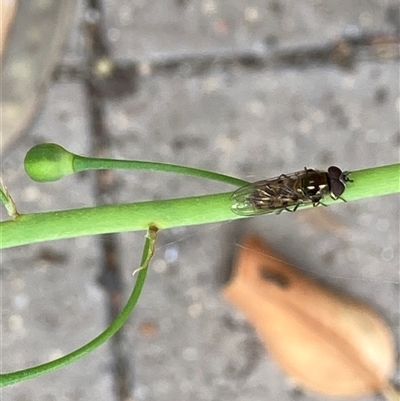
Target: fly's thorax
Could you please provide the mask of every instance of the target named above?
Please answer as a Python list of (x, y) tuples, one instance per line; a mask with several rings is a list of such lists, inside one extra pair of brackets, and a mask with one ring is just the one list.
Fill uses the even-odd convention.
[(322, 198), (330, 193), (330, 185), (328, 176), (326, 172), (310, 169), (305, 169), (304, 173), (297, 181), (294, 186), (295, 191), (299, 196), (299, 198), (305, 201), (319, 202)]

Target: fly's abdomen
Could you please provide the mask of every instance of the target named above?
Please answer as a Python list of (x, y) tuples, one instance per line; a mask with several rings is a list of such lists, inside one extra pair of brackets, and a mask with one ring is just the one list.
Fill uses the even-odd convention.
[(259, 182), (247, 185), (234, 192), (231, 198), (232, 202), (232, 210), (237, 214), (247, 216), (262, 214), (275, 213), (297, 204), (297, 199), (284, 197), (274, 193), (272, 195), (270, 188), (264, 184), (265, 180)]

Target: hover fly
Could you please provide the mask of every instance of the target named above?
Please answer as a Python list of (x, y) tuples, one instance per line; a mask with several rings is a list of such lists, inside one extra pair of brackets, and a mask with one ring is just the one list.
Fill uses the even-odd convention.
[(248, 216), (272, 213), (278, 214), (284, 210), (295, 212), (299, 206), (310, 204), (314, 206), (320, 205), (325, 197), (328, 196), (335, 200), (341, 199), (345, 201), (341, 196), (344, 193), (347, 183), (352, 181), (348, 178), (349, 172), (344, 172), (339, 168), (335, 166), (328, 167), (327, 172), (323, 171), (305, 168), (301, 171), (296, 172), (289, 174), (282, 174), (278, 177), (249, 184), (242, 187), (235, 191), (231, 197), (232, 203), (232, 211), (239, 215)]

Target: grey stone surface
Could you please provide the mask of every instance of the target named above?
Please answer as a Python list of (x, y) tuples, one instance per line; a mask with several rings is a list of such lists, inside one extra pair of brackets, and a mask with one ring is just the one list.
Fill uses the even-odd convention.
[[(244, 221), (173, 229), (160, 233), (155, 258), (142, 296), (126, 331), (135, 370), (134, 400), (167, 400), (326, 401), (331, 398), (295, 390), (269, 356), (242, 315), (221, 299), (219, 275), (227, 268), (227, 259), (237, 250), (236, 239), (246, 232), (257, 232), (300, 269), (377, 307), (399, 339), (399, 197), (389, 196), (315, 210), (257, 218)], [(151, 67), (140, 71), (137, 91), (128, 97), (106, 100), (106, 120), (113, 148), (110, 156), (178, 163), (234, 175), (253, 181), (308, 167), (325, 168), (333, 163), (348, 170), (399, 162), (399, 60), (378, 60), (358, 63), (347, 71), (333, 65), (258, 69), (235, 67), (230, 69), (212, 68), (205, 74), (196, 75), (184, 70), (169, 75), (152, 73)], [(294, 47), (334, 40), (350, 30), (393, 32), (394, 28), (387, 18), (387, 10), (394, 2), (267, 2), (236, 2), (230, 6), (221, 2), (117, 2), (108, 1), (105, 6), (107, 27), (113, 55), (119, 60), (150, 59), (166, 54), (175, 55), (250, 49), (274, 34), (278, 46)], [(96, 238), (80, 238), (2, 251), (2, 367), (4, 371), (23, 367), (74, 349), (101, 332), (106, 318), (102, 293), (95, 281), (100, 256)], [(27, 212), (94, 205), (92, 174), (64, 179), (58, 183), (36, 184), (25, 178), (21, 162), (26, 151), (38, 141), (53, 141), (81, 154), (89, 151), (88, 120), (81, 83), (68, 81), (52, 85), (42, 115), (19, 145), (2, 156), (2, 169), (5, 181), (21, 209)], [(112, 400), (110, 357), (107, 345), (81, 361), (51, 375), (1, 390), (3, 400)], [(167, 198), (229, 190), (227, 186), (186, 177), (149, 173), (117, 172), (119, 202)], [(139, 262), (144, 233), (129, 233), (120, 236), (126, 288), (133, 286), (132, 270)], [(371, 395), (357, 401), (377, 401), (381, 398)], [(76, 22), (72, 35), (78, 35)], [(398, 362), (395, 378), (399, 379)]]
[[(398, 198), (394, 196), (332, 207), (328, 210), (312, 210), (236, 223), (167, 231), (159, 235), (162, 245), (158, 250), (154, 264), (159, 277), (150, 277), (148, 288), (137, 311), (160, 328), (153, 345), (145, 338), (142, 345), (136, 343), (138, 366), (157, 364), (158, 370), (139, 369), (137, 375), (142, 399), (175, 398), (202, 400), (235, 399), (294, 400), (283, 380), (273, 381), (278, 371), (261, 356), (262, 349), (237, 313), (233, 314), (220, 298), (215, 282), (216, 271), (222, 267), (221, 254), (232, 252), (236, 248), (232, 238), (236, 232), (258, 232), (297, 265), (334, 286), (364, 299), (382, 311), (398, 337), (399, 293)], [(398, 82), (398, 66), (394, 64), (377, 65), (364, 63), (351, 72), (331, 68), (291, 69), (226, 75), (217, 71), (210, 77), (180, 78), (152, 77), (142, 82), (140, 92), (134, 97), (108, 103), (108, 119), (115, 142), (118, 157), (155, 159), (208, 168), (254, 180), (277, 175), (282, 171), (297, 171), (304, 165), (324, 168), (333, 163), (350, 170), (398, 161), (398, 118), (396, 108), (398, 92), (391, 83)], [(221, 190), (221, 185), (170, 176), (153, 181), (149, 175), (123, 174), (127, 189), (119, 192), (122, 201), (129, 201), (135, 188), (140, 188), (139, 199), (160, 198), (171, 191), (174, 196), (206, 192), (207, 188)], [(384, 104), (376, 104), (375, 91), (385, 86), (393, 97)], [(327, 398), (307, 394), (299, 399), (322, 400)], [(124, 249), (131, 249), (129, 244), (135, 240), (128, 239)], [(140, 324), (140, 318), (133, 325), (134, 330)], [(323, 222), (336, 221), (331, 227)], [(167, 263), (172, 254), (177, 259)]]
[[(96, 282), (99, 259), (97, 238), (86, 237), (1, 250), (2, 292), (1, 296), (2, 328), (1, 346), (2, 352), (2, 371), (7, 372), (43, 363), (72, 351), (92, 339), (103, 330), (106, 319), (103, 313), (105, 301), (103, 292)], [(70, 176), (59, 182), (37, 185), (26, 176), (22, 165), (24, 153), (38, 142), (54, 141), (78, 152), (87, 153), (88, 145), (86, 111), (82, 85), (71, 82), (56, 84), (49, 90), (43, 111), (28, 135), (20, 141), (17, 147), (2, 156), (2, 170), (4, 179), (21, 212), (31, 212), (80, 207), (93, 204), (91, 180), (86, 176)], [(96, 352), (90, 360), (84, 359), (49, 376), (45, 376), (14, 386), (1, 389), (1, 400), (105, 400), (112, 399), (112, 385), (107, 345)], [(2, 209), (2, 218), (7, 217)]]
[(181, 54), (217, 52), (229, 49), (236, 50), (263, 49), (267, 43), (288, 47), (318, 44), (331, 40), (335, 40), (345, 35), (357, 35), (361, 32), (371, 32), (382, 31), (387, 33), (394, 32), (395, 28), (388, 17), (388, 8), (395, 5), (395, 1), (355, 1), (349, 2), (342, 0), (333, 2), (308, 0), (292, 2), (288, 1), (274, 1), (248, 0), (234, 3), (214, 0), (191, 1), (179, 0), (174, 1), (162, 0), (142, 1), (121, 0), (116, 8), (114, 0), (107, 0), (105, 6), (109, 39), (115, 43), (113, 54), (118, 59), (143, 59)]

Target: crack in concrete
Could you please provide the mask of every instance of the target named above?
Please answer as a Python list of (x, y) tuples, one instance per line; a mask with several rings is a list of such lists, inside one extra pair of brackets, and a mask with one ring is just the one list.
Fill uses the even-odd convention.
[[(103, 12), (101, 0), (88, 0), (86, 4), (85, 39), (85, 59), (86, 65), (81, 74), (85, 85), (93, 154), (100, 157), (110, 153), (111, 143), (104, 116), (104, 98), (113, 94), (108, 86), (104, 84), (115, 72), (112, 63), (110, 65), (109, 51), (103, 21)], [(124, 307), (123, 282), (118, 240), (117, 234), (100, 235), (101, 270), (98, 280), (107, 293), (108, 323), (112, 322)], [(113, 362), (112, 375), (113, 373), (115, 398), (120, 401), (125, 401), (131, 397), (133, 382), (132, 369), (123, 330), (122, 328), (110, 341), (111, 351)], [(95, 199), (98, 204), (108, 203), (115, 190), (115, 175), (109, 171), (96, 171), (95, 176)], [(111, 85), (112, 90), (116, 85)]]
[[(310, 46), (286, 47), (266, 44), (260, 48), (244, 50), (234, 50), (222, 49), (208, 52), (177, 54), (150, 57), (145, 60), (122, 61), (114, 62), (109, 58), (112, 73), (97, 77), (98, 86), (102, 86), (104, 97), (117, 97), (135, 90), (136, 76), (145, 70), (145, 74), (154, 76), (158, 75), (173, 76), (178, 74), (187, 77), (211, 74), (215, 70), (240, 68), (244, 71), (283, 68), (298, 68), (313, 67), (317, 65), (336, 65), (345, 69), (354, 68), (357, 63), (367, 61), (383, 62), (400, 59), (400, 36), (384, 33), (375, 33), (373, 34), (362, 34), (355, 36), (344, 36), (338, 40)], [(64, 79), (80, 79), (84, 74), (80, 65), (62, 64), (56, 67), (53, 77), (56, 81)]]

